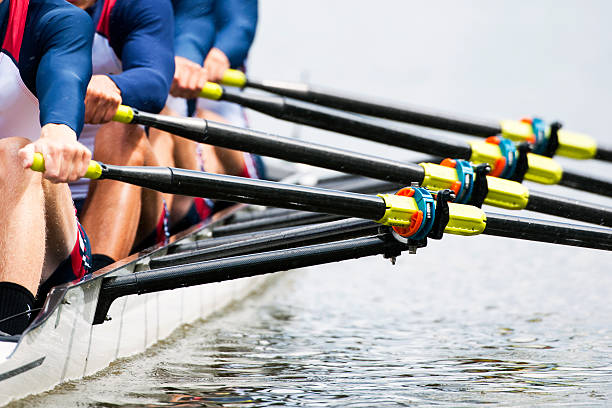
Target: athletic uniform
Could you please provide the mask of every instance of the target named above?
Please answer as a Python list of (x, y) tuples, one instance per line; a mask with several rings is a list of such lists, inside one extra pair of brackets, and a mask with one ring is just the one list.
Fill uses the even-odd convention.
[[(0, 138), (19, 136), (34, 141), (40, 138), (42, 126), (50, 123), (67, 125), (79, 135), (82, 127), (84, 115), (84, 99), (91, 72), (91, 39), (93, 28), (87, 14), (63, 0), (4, 0), (0, 5), (0, 41), (2, 48), (0, 55)], [(89, 270), (90, 247), (84, 231), (77, 222), (77, 239), (71, 254), (53, 274), (66, 276), (70, 280), (81, 279)], [(17, 298), (10, 300), (5, 295), (0, 304), (0, 311), (5, 315), (11, 315), (10, 304), (20, 303)], [(2, 281), (2, 285), (18, 286)]]
[[(257, 0), (220, 0), (215, 2), (215, 34), (213, 47), (219, 49), (227, 56), (231, 68), (244, 70), (247, 56), (255, 35), (258, 17)], [(202, 98), (198, 98), (197, 108), (212, 111), (222, 116), (233, 125), (244, 127), (248, 126), (244, 110), (240, 105), (223, 101), (218, 102)]]
[[(108, 75), (121, 91), (122, 103), (143, 111), (157, 113), (163, 108), (174, 73), (174, 56), (172, 40), (173, 32), (172, 4), (167, 0), (98, 0), (88, 11), (96, 28), (93, 41), (92, 58), (94, 75)], [(82, 179), (70, 184), (73, 198), (79, 210), (88, 194), (89, 179)], [(102, 125), (85, 124), (80, 141), (93, 152), (96, 135)], [(162, 242), (168, 237), (167, 224), (167, 213), (165, 209), (160, 216), (158, 227), (147, 244)]]

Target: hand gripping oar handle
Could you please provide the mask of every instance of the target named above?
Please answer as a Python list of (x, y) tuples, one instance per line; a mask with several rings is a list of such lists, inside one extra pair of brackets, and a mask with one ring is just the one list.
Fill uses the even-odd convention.
[[(102, 173), (102, 167), (100, 163), (92, 160), (89, 164), (86, 174), (85, 173), (84, 178), (93, 179), (97, 179), (101, 177)], [(33, 163), (31, 167), (32, 170), (40, 172), (45, 172), (45, 165), (43, 155), (40, 153), (35, 153), (34, 156)]]

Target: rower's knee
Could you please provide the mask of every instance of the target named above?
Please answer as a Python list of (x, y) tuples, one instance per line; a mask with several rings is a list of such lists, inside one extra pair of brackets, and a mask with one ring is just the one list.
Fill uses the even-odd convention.
[(19, 137), (11, 137), (0, 140), (0, 188), (6, 191), (7, 188), (14, 189), (19, 186), (23, 186), (27, 183), (40, 183), (40, 174), (30, 170), (24, 169), (21, 161), (19, 158), (18, 151), (31, 142), (27, 139)]
[(94, 159), (98, 161), (110, 164), (132, 166), (144, 166), (148, 142), (144, 130), (141, 126), (111, 122), (101, 127), (96, 136), (94, 151)]

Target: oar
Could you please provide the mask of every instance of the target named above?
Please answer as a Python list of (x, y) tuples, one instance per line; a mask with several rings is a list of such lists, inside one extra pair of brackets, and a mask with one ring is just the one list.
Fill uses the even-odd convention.
[[(302, 83), (295, 83), (265, 80), (261, 81), (248, 78), (241, 71), (233, 70), (228, 70), (220, 83), (228, 86), (247, 87), (263, 90), (284, 96), (333, 108), (422, 126), (451, 131), (481, 137), (487, 137), (499, 134), (518, 142), (533, 142), (535, 137), (533, 122), (512, 120), (490, 121), (482, 120), (445, 113), (420, 107), (390, 102), (377, 101), (332, 90), (327, 90)], [(612, 148), (599, 146), (595, 139), (585, 134), (559, 129), (557, 133), (558, 137), (558, 146), (556, 150), (552, 145), (550, 153), (577, 159), (589, 159), (593, 158), (606, 161), (612, 161)], [(550, 139), (551, 127), (544, 127), (545, 136)]]
[[(91, 161), (87, 174), (91, 179), (112, 179), (167, 193), (211, 198), (237, 202), (326, 213), (375, 221), (383, 225), (392, 226), (398, 235), (409, 240), (420, 240), (428, 236), (442, 238), (442, 233), (469, 236), (487, 233), (487, 225), (493, 225), (494, 235), (499, 235), (499, 229), (504, 235), (511, 238), (516, 230), (516, 237), (553, 242), (557, 235), (537, 237), (541, 232), (534, 226), (545, 225), (547, 221), (492, 214), (487, 214), (477, 207), (449, 202), (451, 190), (442, 190), (434, 199), (426, 189), (413, 186), (402, 190), (397, 194), (370, 195), (279, 183), (168, 167), (118, 166)], [(36, 152), (32, 169), (38, 171), (44, 171), (44, 160), (42, 154)], [(591, 227), (590, 231), (596, 231), (610, 235), (612, 229)], [(578, 231), (581, 227), (568, 224), (563, 224)], [(608, 245), (611, 235), (603, 244)]]
[(225, 89), (217, 84), (208, 83), (200, 95), (209, 99), (233, 102), (280, 119), (315, 127), (385, 144), (433, 155), (468, 160), (474, 163), (490, 163), (493, 168), (493, 175), (501, 175), (507, 178), (525, 179), (544, 184), (559, 184), (572, 187), (583, 180), (590, 180), (581, 187), (586, 191), (606, 195), (612, 197), (612, 182), (593, 178), (563, 170), (559, 163), (548, 157), (526, 152), (525, 173), (513, 169), (517, 168), (517, 153), (513, 144), (498, 140), (496, 144), (478, 140), (468, 142), (448, 138), (432, 137), (421, 132), (404, 130), (396, 127), (387, 126), (371, 119), (353, 114), (337, 111), (285, 98), (280, 96), (251, 94), (230, 89)]
[[(93, 179), (108, 179), (120, 181), (166, 193), (203, 197), (222, 200), (332, 214), (367, 219), (398, 228), (433, 227), (435, 205), (432, 200), (415, 192), (415, 197), (389, 194), (369, 195), (295, 185), (166, 167), (126, 166), (109, 165), (92, 161), (85, 177)], [(486, 217), (483, 211), (473, 206), (452, 203), (448, 203), (448, 222), (444, 228), (445, 232), (460, 235), (476, 235), (482, 233), (486, 226)], [(32, 169), (38, 171), (44, 171), (44, 160), (42, 154), (36, 152)]]
[[(160, 129), (196, 141), (214, 145), (312, 165), (329, 169), (408, 185), (413, 182), (432, 190), (451, 188), (459, 184), (465, 186), (464, 178), (459, 176), (458, 169), (425, 162), (420, 165), (405, 163), (284, 137), (195, 118), (182, 118), (141, 112), (126, 106), (121, 106), (114, 120), (126, 123), (135, 123)], [(601, 205), (590, 204), (576, 198), (555, 196), (530, 190), (518, 182), (488, 176), (483, 178), (487, 183), (482, 192), (484, 203), (508, 209), (525, 209), (601, 225), (612, 226), (612, 208)]]

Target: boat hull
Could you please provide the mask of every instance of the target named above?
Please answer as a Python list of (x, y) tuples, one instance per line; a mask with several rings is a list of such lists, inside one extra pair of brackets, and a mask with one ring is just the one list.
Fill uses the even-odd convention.
[[(166, 338), (180, 326), (206, 318), (261, 287), (268, 278), (266, 275), (141, 295), (127, 296), (114, 301), (103, 324), (92, 325), (103, 276), (122, 275), (146, 268), (148, 255), (127, 263), (122, 267), (75, 285), (54, 288), (45, 305), (44, 318), (22, 336), (18, 343), (2, 342), (4, 350), (15, 349), (4, 353), (9, 356), (0, 364), (0, 406), (29, 395), (47, 391), (62, 383), (91, 375), (107, 367), (113, 361), (141, 353), (157, 342)], [(207, 234), (205, 228), (198, 235)], [(164, 254), (163, 249), (155, 254)]]

